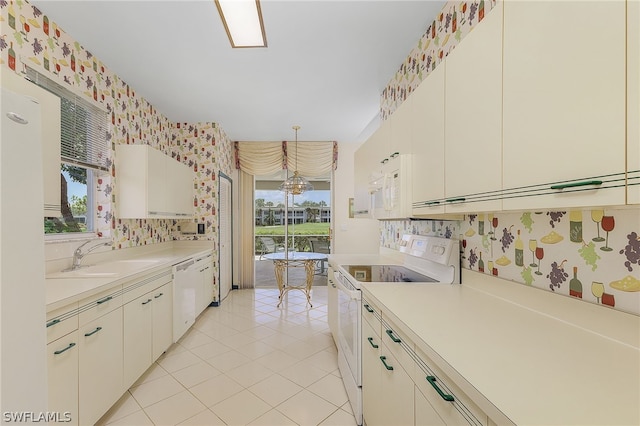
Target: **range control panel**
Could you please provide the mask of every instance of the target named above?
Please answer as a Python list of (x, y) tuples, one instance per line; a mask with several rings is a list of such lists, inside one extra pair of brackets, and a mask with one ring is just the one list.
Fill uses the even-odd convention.
[(444, 265), (450, 265), (452, 261), (452, 253), (457, 253), (458, 247), (458, 241), (456, 240), (432, 236), (416, 235), (409, 235), (403, 235), (399, 250), (404, 253), (423, 259), (426, 259)]

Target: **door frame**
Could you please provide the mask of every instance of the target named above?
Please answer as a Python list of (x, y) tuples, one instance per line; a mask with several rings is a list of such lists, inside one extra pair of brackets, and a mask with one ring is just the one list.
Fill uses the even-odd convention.
[(234, 256), (233, 233), (233, 216), (232, 212), (233, 206), (233, 179), (221, 171), (219, 171), (218, 174), (218, 240), (218, 293), (218, 303), (222, 303), (222, 293), (221, 272), (222, 268), (221, 259), (221, 234), (220, 230), (221, 204), (221, 185), (222, 179), (228, 181), (230, 186), (229, 191), (229, 214), (230, 222), (228, 227), (228, 231), (230, 235), (230, 247), (229, 251), (231, 258), (231, 265), (232, 265), (230, 273), (231, 285), (231, 290), (235, 290), (239, 288), (238, 285), (234, 284), (233, 261)]

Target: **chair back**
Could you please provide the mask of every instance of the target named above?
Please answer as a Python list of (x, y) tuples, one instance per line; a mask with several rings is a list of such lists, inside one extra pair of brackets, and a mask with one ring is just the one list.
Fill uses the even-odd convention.
[(309, 242), (311, 246), (311, 251), (317, 253), (322, 253), (329, 254), (330, 252), (329, 242), (327, 241), (320, 240), (316, 239), (309, 239)]
[(260, 237), (261, 242), (264, 247), (264, 252), (267, 253), (274, 253), (276, 250), (276, 245), (274, 240), (270, 237)]

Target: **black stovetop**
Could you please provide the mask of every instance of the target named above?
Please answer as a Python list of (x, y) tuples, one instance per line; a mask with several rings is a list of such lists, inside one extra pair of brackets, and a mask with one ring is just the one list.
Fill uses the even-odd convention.
[(399, 265), (341, 265), (355, 280), (362, 282), (437, 282), (435, 279)]

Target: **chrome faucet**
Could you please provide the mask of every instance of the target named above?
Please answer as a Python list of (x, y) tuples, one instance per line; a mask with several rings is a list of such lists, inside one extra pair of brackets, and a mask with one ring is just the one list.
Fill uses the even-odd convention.
[(84, 252), (82, 250), (83, 247), (92, 241), (90, 240), (80, 245), (74, 252), (72, 264), (70, 268), (64, 270), (63, 272), (72, 271), (81, 268), (81, 262), (84, 256), (96, 249), (102, 246), (108, 246), (112, 244), (109, 242), (101, 242), (91, 247)]

